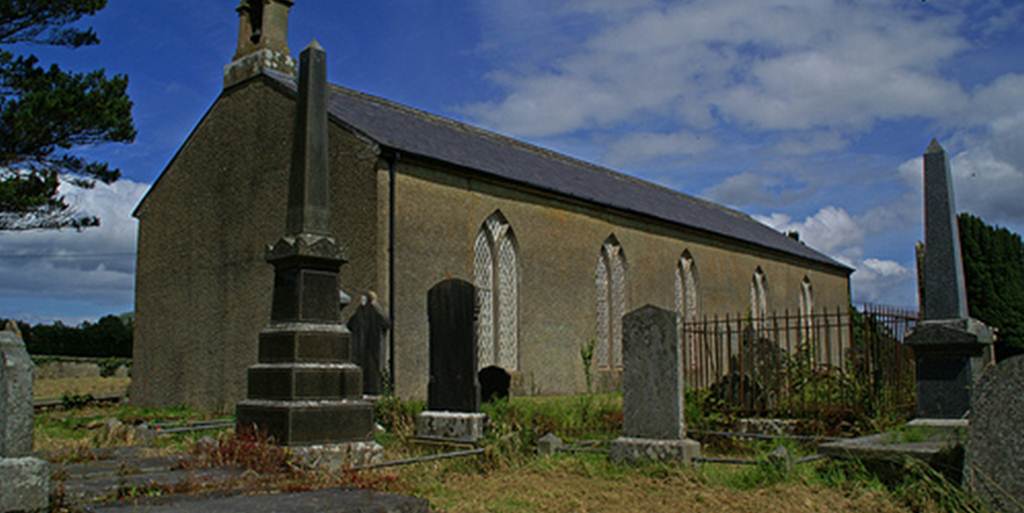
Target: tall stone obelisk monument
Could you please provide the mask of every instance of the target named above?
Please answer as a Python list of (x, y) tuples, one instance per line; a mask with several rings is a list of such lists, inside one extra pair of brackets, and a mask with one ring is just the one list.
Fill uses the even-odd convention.
[(331, 446), (346, 454), (373, 452), (373, 406), (362, 399), (362, 370), (350, 360), (351, 335), (339, 318), (339, 268), (346, 262), (343, 246), (330, 235), (330, 217), (326, 64), (326, 52), (314, 40), (301, 54), (294, 144), (289, 183), (285, 236), (267, 248), (266, 260), (274, 266), (274, 282), (270, 324), (259, 333), (259, 363), (248, 368), (248, 398), (237, 405), (237, 425), (239, 430), (256, 429), (272, 436), (278, 444), (290, 446)]
[(965, 283), (950, 166), (945, 150), (933, 138), (924, 155), (925, 242), (923, 253), (922, 320), (905, 342), (914, 349), (917, 375), (917, 417), (928, 419), (963, 419), (970, 409), (971, 389), (986, 365), (992, 361), (993, 332), (979, 320), (969, 318)]

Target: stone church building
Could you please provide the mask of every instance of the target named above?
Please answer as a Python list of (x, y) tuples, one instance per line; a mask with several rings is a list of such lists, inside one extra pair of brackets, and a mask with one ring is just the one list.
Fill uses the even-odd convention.
[[(331, 86), (328, 97), (333, 235), (347, 247), (348, 262), (341, 270), (342, 289), (354, 299), (373, 290), (393, 323), (388, 337), (395, 390), (402, 397), (426, 397), (428, 351), (427, 290), (450, 276), (478, 285), (479, 367), (498, 366), (512, 376), (512, 394), (565, 394), (586, 389), (580, 347), (593, 339), (595, 375), (600, 388), (614, 388), (621, 369), (621, 315), (648, 303), (676, 310), (684, 321), (716, 314), (762, 316), (774, 311), (848, 307), (850, 269), (739, 212), (558, 153), (344, 87)], [(273, 272), (264, 259), (265, 246), (278, 238), (284, 226), (296, 96), (295, 65), (286, 43), (290, 0), (242, 1), (237, 54), (225, 70), (225, 88), (134, 211), (139, 221), (132, 402), (143, 405), (188, 404), (208, 410), (228, 411), (245, 395), (246, 367), (257, 361), (257, 333), (268, 323)]]

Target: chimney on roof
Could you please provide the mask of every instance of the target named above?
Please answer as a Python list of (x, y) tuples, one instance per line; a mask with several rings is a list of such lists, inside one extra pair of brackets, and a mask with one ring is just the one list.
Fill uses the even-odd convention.
[(237, 48), (232, 62), (224, 68), (224, 88), (232, 86), (261, 73), (264, 69), (268, 69), (291, 75), (295, 75), (295, 62), (290, 53), (287, 42), (288, 20), (290, 9), (294, 4), (293, 0), (242, 0), (236, 10), (239, 15), (239, 28)]

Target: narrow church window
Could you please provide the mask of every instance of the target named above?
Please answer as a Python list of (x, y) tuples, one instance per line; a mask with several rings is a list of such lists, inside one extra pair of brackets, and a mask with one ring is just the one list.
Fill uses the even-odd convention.
[(765, 272), (758, 266), (752, 278), (751, 287), (751, 316), (753, 327), (758, 330), (764, 330), (767, 314), (766, 279)]
[(799, 313), (800, 317), (801, 339), (805, 341), (810, 340), (813, 334), (813, 291), (810, 279), (805, 276), (801, 282), (800, 303), (800, 308)]
[(682, 343), (684, 361), (688, 370), (696, 369), (697, 360), (697, 339), (692, 333), (688, 336), (684, 335), (684, 324), (697, 322), (699, 317), (697, 281), (697, 270), (692, 256), (688, 250), (684, 252), (676, 264), (675, 281), (675, 300), (677, 320), (677, 329), (679, 333), (679, 338)]
[(478, 317), (477, 321), (478, 337), (478, 368), (497, 366), (509, 371), (517, 370), (518, 354), (518, 263), (515, 235), (501, 212), (495, 212), (480, 227), (474, 245), (474, 281), (477, 288)]
[(625, 256), (617, 239), (612, 235), (602, 244), (595, 274), (595, 281), (597, 292), (597, 336), (595, 348), (594, 360), (599, 368), (620, 368), (622, 364), (622, 318), (626, 311), (625, 297), (626, 265)]

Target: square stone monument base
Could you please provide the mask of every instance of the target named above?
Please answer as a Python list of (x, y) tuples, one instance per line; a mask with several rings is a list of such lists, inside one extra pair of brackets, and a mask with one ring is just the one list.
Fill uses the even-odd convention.
[(21, 458), (0, 458), (0, 512), (19, 511), (49, 511), (50, 483), (50, 467), (47, 462), (37, 458), (29, 457)]
[(970, 397), (973, 386), (986, 367), (993, 363), (993, 331), (976, 319), (959, 319), (921, 321), (906, 339), (905, 344), (913, 348), (916, 363), (917, 399), (916, 417), (924, 419), (963, 419), (970, 410)]
[(624, 437), (620, 437), (612, 442), (609, 456), (612, 461), (618, 463), (624, 462), (631, 463), (642, 461), (652, 461), (679, 462), (691, 464), (695, 458), (700, 456), (700, 443), (689, 438), (670, 440)]
[(416, 437), (429, 440), (469, 443), (475, 443), (482, 438), (487, 417), (485, 413), (475, 413), (427, 410), (421, 413), (416, 420)]
[(333, 471), (359, 466), (365, 466), (379, 463), (383, 461), (383, 447), (374, 441), (358, 441), (354, 442), (294, 447), (289, 448), (295, 457), (298, 464), (305, 467)]

